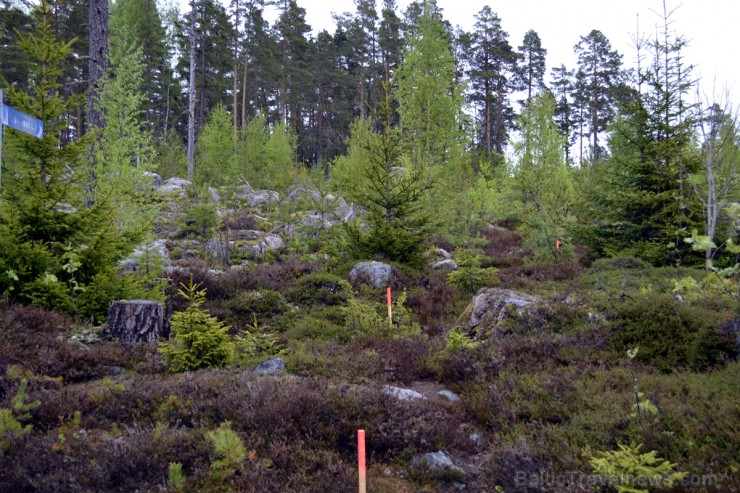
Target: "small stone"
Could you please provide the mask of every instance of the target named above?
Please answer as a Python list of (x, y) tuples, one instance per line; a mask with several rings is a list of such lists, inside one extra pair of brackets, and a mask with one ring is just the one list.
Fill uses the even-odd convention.
[(272, 375), (282, 373), (285, 368), (285, 361), (281, 358), (275, 358), (266, 361), (258, 365), (253, 371), (256, 373), (264, 375)]
[(461, 399), (458, 395), (453, 392), (449, 390), (441, 390), (437, 392), (437, 395), (449, 401), (450, 402), (457, 402), (461, 401)]
[(456, 465), (454, 463), (448, 454), (442, 451), (423, 454), (415, 457), (411, 461), (411, 467), (420, 470), (425, 470), (429, 472), (452, 471), (460, 474), (464, 474), (464, 471)]
[(383, 385), (383, 392), (396, 398), (400, 400), (413, 400), (428, 399), (420, 393), (413, 390), (409, 389), (402, 388), (389, 385)]
[(439, 261), (432, 264), (431, 267), (434, 270), (448, 269), (449, 270), (458, 270), (458, 265), (454, 260), (450, 259), (444, 259), (446, 260)]

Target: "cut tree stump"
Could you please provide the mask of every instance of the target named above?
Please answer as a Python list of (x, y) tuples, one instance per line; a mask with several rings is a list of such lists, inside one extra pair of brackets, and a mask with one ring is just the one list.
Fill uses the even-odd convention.
[(110, 304), (107, 321), (108, 329), (113, 337), (119, 339), (121, 343), (147, 343), (156, 342), (165, 335), (164, 316), (164, 308), (161, 302), (150, 300), (129, 300), (127, 301), (115, 301)]

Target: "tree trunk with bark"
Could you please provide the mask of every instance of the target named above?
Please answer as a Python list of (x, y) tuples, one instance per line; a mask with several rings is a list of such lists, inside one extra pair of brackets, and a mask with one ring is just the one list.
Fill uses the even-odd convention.
[(109, 13), (108, 0), (90, 0), (89, 5), (89, 73), (87, 125), (87, 129), (103, 127), (103, 118), (97, 106), (100, 97), (101, 83), (108, 70), (108, 19)]
[(164, 308), (162, 303), (151, 300), (130, 300), (128, 301), (116, 301), (112, 303), (109, 309), (107, 322), (109, 333), (123, 344), (156, 342), (167, 335), (164, 320)]
[(194, 1), (191, 1), (191, 14), (189, 40), (190, 45), (189, 52), (189, 66), (190, 72), (189, 76), (188, 105), (188, 125), (187, 148), (187, 157), (188, 165), (187, 170), (188, 176), (188, 180), (193, 181), (193, 175), (194, 171), (193, 167), (194, 157), (195, 133), (195, 49), (196, 9)]

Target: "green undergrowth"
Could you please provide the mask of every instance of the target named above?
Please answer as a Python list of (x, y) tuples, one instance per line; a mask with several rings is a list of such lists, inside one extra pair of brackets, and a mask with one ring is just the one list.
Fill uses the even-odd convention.
[[(173, 273), (168, 302), (180, 327), (194, 308), (175, 291), (183, 283), (203, 289), (196, 322), (228, 350), (229, 357), (203, 358), (183, 373), (171, 374), (172, 364), (151, 345), (124, 347), (114, 341), (83, 342), (70, 336), (99, 329), (42, 308), (0, 303), (0, 368), (19, 365), (12, 374), (24, 377), (23, 402), (34, 406), (13, 411), (20, 389), (18, 378), (0, 375), (0, 408), (7, 417), (0, 455), (0, 491), (326, 491), (349, 491), (356, 488), (356, 430), (366, 429), (370, 485), (374, 491), (451, 491), (457, 481), (471, 491), (563, 491), (559, 484), (522, 487), (516, 477), (552, 473), (592, 474), (599, 460), (621, 460), (618, 451), (641, 444), (640, 453), (652, 453), (692, 476), (713, 474), (713, 488), (685, 490), (675, 484), (672, 491), (736, 491), (740, 460), (736, 450), (740, 372), (737, 356), (738, 305), (720, 293), (695, 293), (682, 299), (673, 293), (674, 280), (702, 273), (689, 269), (652, 268), (634, 257), (599, 260), (585, 268), (577, 258), (550, 265), (533, 263), (514, 233), (499, 228), (483, 233), (474, 268), (496, 267), (496, 286), (538, 296), (541, 301), (518, 310), (508, 307), (500, 319), (472, 333), (460, 319), (481, 279), (477, 270), (463, 284), (445, 272), (405, 269), (392, 281), (393, 317), (388, 319), (385, 288), (348, 285), (351, 260), (284, 251), (272, 260), (216, 273), (205, 260), (189, 260), (186, 271)], [(408, 465), (415, 455), (444, 449), (465, 473), (422, 474)], [(383, 385), (454, 390), (462, 399), (455, 405), (438, 398), (403, 402), (384, 393)], [(284, 358), (287, 370), (279, 376), (259, 377), (248, 371), (271, 356)]]

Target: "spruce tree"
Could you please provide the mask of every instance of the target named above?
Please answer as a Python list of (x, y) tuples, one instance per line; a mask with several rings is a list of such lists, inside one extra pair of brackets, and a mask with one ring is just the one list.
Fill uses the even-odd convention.
[(116, 264), (141, 238), (129, 232), (120, 234), (109, 200), (99, 200), (86, 205), (87, 170), (81, 166), (83, 155), (89, 144), (87, 137), (68, 143), (61, 141), (70, 124), (68, 117), (84, 104), (84, 96), (65, 98), (61, 92), (64, 62), (71, 55), (73, 42), (60, 42), (56, 36), (51, 5), (45, 0), (33, 10), (36, 32), (18, 35), (18, 47), (35, 65), (27, 90), (8, 86), (7, 93), (13, 107), (46, 122), (43, 140), (10, 130), (6, 132), (5, 148), (11, 150), (13, 161), (5, 163), (9, 172), (4, 173), (0, 212), (0, 281), (0, 292), (19, 301), (37, 303), (47, 307), (98, 318), (103, 318), (111, 299), (144, 296), (137, 283), (116, 275)]
[(594, 186), (587, 191), (592, 205), (591, 216), (599, 225), (588, 228), (583, 240), (602, 253), (613, 254), (632, 254), (658, 265), (686, 263), (699, 260), (682, 239), (690, 235), (690, 231), (700, 225), (700, 218), (696, 210), (689, 208), (688, 191), (685, 182), (688, 176), (698, 170), (699, 161), (691, 150), (691, 130), (693, 123), (685, 96), (694, 83), (690, 77), (691, 67), (684, 64), (682, 58), (686, 40), (674, 35), (667, 27), (669, 21), (667, 12), (663, 20), (666, 25), (662, 39), (654, 39), (649, 42), (654, 60), (637, 75), (641, 91), (624, 104), (609, 133), (610, 158), (594, 168)]
[[(347, 196), (367, 211), (366, 228), (357, 223), (347, 223), (343, 225), (346, 244), (351, 255), (357, 258), (371, 259), (375, 258), (416, 265), (421, 263), (422, 245), (428, 233), (430, 219), (423, 207), (422, 197), (431, 188), (425, 169), (413, 166), (408, 161), (409, 149), (398, 128), (392, 124), (392, 101), (390, 89), (390, 83), (387, 79), (383, 86), (385, 96), (381, 108), (376, 114), (376, 121), (380, 128), (378, 132), (372, 131), (370, 122), (354, 127), (363, 131), (352, 136), (355, 140), (350, 146), (350, 155), (340, 164), (355, 170), (355, 179), (358, 183)], [(358, 155), (352, 156), (353, 149)]]

